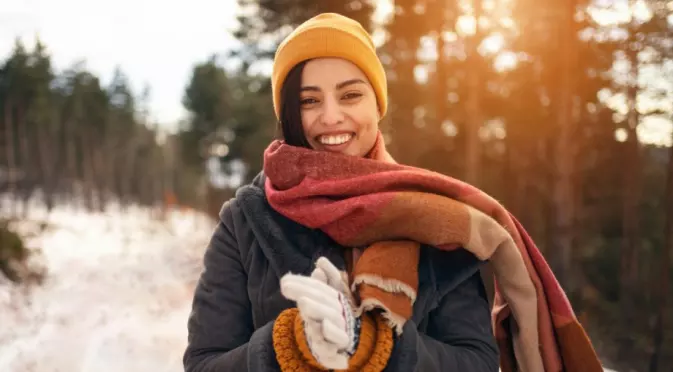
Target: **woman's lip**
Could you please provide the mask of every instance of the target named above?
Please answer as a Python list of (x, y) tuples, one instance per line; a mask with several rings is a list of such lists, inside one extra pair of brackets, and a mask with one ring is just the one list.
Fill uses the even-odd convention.
[(351, 130), (337, 130), (339, 131), (321, 133), (315, 137), (326, 136), (337, 136), (341, 134), (356, 134)]
[(316, 136), (315, 137), (317, 141), (321, 136), (334, 136), (346, 134), (351, 134), (349, 135), (355, 136), (355, 133), (352, 131), (335, 131), (333, 132), (328, 132), (322, 133)]
[(320, 142), (318, 142), (322, 148), (323, 148), (328, 151), (337, 152), (341, 152), (354, 140), (355, 136), (354, 134), (350, 139), (343, 143), (334, 145), (326, 144), (324, 144)]

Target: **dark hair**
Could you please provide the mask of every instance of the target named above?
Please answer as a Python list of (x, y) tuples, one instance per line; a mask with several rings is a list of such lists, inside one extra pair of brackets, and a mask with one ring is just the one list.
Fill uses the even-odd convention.
[(303, 61), (292, 68), (288, 74), (282, 86), (281, 91), (280, 121), (278, 123), (277, 128), (280, 136), (288, 145), (300, 147), (311, 148), (305, 136), (301, 118), (301, 100), (300, 95), (302, 72), (307, 61)]

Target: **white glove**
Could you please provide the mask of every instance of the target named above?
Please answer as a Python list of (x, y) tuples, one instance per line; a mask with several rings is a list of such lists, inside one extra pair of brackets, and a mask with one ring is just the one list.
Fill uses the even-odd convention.
[(340, 272), (328, 259), (321, 257), (316, 261), (316, 268), (310, 277), (292, 274), (287, 274), (282, 277), (280, 283), (281, 292), (287, 298), (296, 302), (300, 314), (304, 322), (304, 328), (308, 344), (315, 359), (324, 367), (328, 369), (347, 369), (349, 358), (354, 352), (359, 334), (359, 318), (355, 318), (348, 300), (344, 292), (340, 290), (344, 288)]

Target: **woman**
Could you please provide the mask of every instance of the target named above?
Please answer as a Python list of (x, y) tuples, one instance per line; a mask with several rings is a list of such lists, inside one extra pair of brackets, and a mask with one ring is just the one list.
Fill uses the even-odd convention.
[[(265, 152), (264, 171), (221, 208), (219, 223), (205, 254), (205, 269), (198, 284), (189, 321), (189, 344), (184, 356), (185, 371), (310, 371), (314, 370), (429, 371), (498, 371), (500, 351), (505, 352), (503, 366), (514, 371), (514, 362), (533, 371), (552, 365), (538, 350), (538, 335), (535, 286), (519, 253), (515, 240), (493, 219), (448, 197), (405, 191), (418, 179), (420, 191), (456, 185), (446, 178), (395, 164), (385, 149), (377, 124), (387, 111), (386, 78), (371, 38), (357, 22), (337, 14), (321, 14), (298, 27), (280, 46), (275, 57), (272, 79), (274, 106), (284, 141), (275, 141)], [(496, 344), (485, 290), (478, 270), (481, 264), (492, 257), (495, 267), (508, 259), (507, 267), (516, 274), (502, 276), (504, 297), (515, 304), (511, 309), (522, 331), (510, 341)], [(532, 328), (518, 316), (521, 312), (535, 318)], [(479, 227), (491, 223), (489, 229), (469, 229), (476, 215)], [(439, 188), (435, 194), (449, 194), (454, 192)], [(437, 210), (425, 209), (430, 205), (442, 207)], [(439, 234), (425, 232), (445, 229)]]

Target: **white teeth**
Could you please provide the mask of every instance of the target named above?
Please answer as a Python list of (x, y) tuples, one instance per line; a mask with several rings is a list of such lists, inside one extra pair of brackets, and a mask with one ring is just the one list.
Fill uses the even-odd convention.
[(339, 145), (344, 143), (348, 141), (352, 138), (352, 134), (341, 134), (339, 135), (324, 135), (319, 137), (319, 139), (320, 143), (328, 145)]

